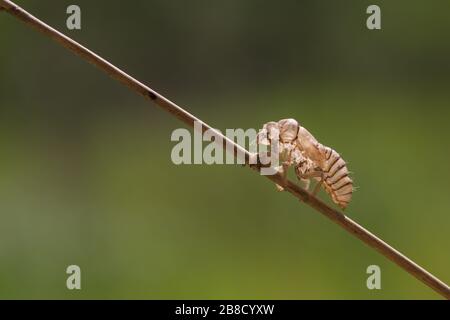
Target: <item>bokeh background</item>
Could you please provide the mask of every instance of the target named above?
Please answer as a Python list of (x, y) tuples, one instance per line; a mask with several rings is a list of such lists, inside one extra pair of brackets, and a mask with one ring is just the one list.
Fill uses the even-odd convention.
[[(439, 295), (290, 195), (276, 192), (273, 185), (250, 170), (238, 166), (174, 165), (170, 159), (170, 132), (182, 124), (85, 62), (5, 13), (0, 13), (0, 298), (22, 298), (255, 299), (436, 299)], [(347, 214), (445, 281), (450, 282), (449, 194), (450, 84), (450, 1), (443, 0), (425, 1), (259, 1), (255, 0), (127, 1), (34, 1), (17, 0), (18, 4), (129, 72), (218, 129), (260, 127), (267, 121), (295, 117), (323, 143), (336, 149), (348, 163), (358, 188)], [(65, 25), (67, 5), (76, 3), (82, 9), (82, 31), (68, 31)], [(369, 31), (366, 27), (366, 7), (376, 2), (382, 9), (382, 31)], [(78, 264), (82, 271), (82, 291), (68, 291), (65, 285), (67, 265)], [(382, 271), (382, 290), (366, 289), (366, 266), (379, 265)]]

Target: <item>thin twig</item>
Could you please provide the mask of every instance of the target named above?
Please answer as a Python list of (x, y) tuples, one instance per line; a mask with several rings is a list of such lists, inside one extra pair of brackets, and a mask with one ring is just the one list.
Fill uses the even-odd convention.
[[(251, 154), (246, 150), (185, 110), (129, 75), (93, 52), (33, 16), (17, 5), (8, 0), (0, 0), (0, 5), (5, 11), (51, 38), (74, 53), (102, 70), (131, 89), (139, 93), (191, 127), (197, 122), (202, 124), (202, 131), (213, 130), (216, 136), (224, 140), (224, 147), (229, 147), (233, 151), (235, 156), (244, 157), (247, 164)], [(373, 234), (342, 213), (330, 207), (320, 200), (291, 181), (287, 182), (285, 189), (301, 201), (309, 205), (353, 235), (395, 263), (403, 269), (446, 298), (450, 300), (450, 289), (448, 285)], [(277, 174), (265, 176), (277, 184), (283, 184), (281, 176)]]

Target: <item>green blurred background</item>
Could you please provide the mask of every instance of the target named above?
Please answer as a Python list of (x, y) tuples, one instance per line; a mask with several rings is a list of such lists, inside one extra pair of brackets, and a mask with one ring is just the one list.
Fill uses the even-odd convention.
[[(60, 298), (289, 299), (435, 299), (438, 295), (398, 267), (290, 195), (276, 192), (275, 186), (248, 169), (239, 166), (175, 165), (170, 161), (170, 133), (182, 124), (85, 62), (5, 13), (0, 13), (0, 298)], [(450, 81), (450, 1), (438, 1), (259, 1), (255, 0), (127, 1), (34, 1), (16, 0), (18, 4), (129, 72), (216, 128), (257, 128), (269, 121), (293, 116), (323, 143), (336, 149), (348, 163), (358, 188), (347, 214), (445, 281), (450, 281), (449, 195)], [(82, 9), (82, 31), (68, 31), (65, 25), (67, 5), (76, 3)], [(382, 31), (370, 31), (365, 27), (367, 5), (377, 3), (382, 9)], [(82, 271), (82, 290), (69, 291), (65, 286), (67, 265), (78, 264)], [(382, 290), (366, 289), (366, 267), (373, 264), (382, 267)]]

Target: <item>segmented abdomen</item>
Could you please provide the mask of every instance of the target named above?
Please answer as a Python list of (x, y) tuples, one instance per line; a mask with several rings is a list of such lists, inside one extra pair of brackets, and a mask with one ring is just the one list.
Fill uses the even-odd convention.
[(353, 188), (353, 181), (349, 176), (349, 172), (345, 162), (335, 150), (324, 146), (326, 159), (325, 166), (326, 167), (322, 168), (325, 173), (323, 184), (322, 184), (327, 193), (331, 196), (332, 200), (343, 209), (345, 209), (352, 198)]

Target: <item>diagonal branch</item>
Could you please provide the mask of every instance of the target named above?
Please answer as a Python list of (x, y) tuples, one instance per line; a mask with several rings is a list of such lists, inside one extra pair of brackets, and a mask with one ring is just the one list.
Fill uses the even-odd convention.
[[(193, 127), (195, 122), (201, 123), (202, 131), (213, 130), (214, 134), (222, 139), (227, 150), (232, 150), (236, 157), (243, 157), (246, 161), (247, 166), (254, 168), (248, 164), (251, 155), (248, 151), (223, 135), (196, 117), (147, 86), (137, 80), (90, 50), (41, 21), (17, 5), (8, 0), (0, 0), (0, 11), (3, 10), (56, 41), (61, 45), (97, 67), (132, 90), (142, 95), (189, 126)], [(450, 300), (450, 287), (442, 281), (354, 221), (339, 211), (330, 207), (320, 200), (291, 181), (289, 180), (285, 189), (298, 199), (307, 204), (377, 251), (444, 297)], [(278, 174), (265, 176), (273, 182), (283, 185), (282, 177)]]

